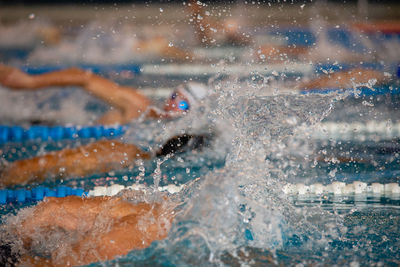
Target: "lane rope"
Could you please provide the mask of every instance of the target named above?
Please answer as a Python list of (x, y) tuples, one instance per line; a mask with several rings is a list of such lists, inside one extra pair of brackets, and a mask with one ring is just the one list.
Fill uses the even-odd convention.
[(50, 188), (42, 186), (38, 186), (38, 187), (30, 189), (18, 189), (14, 190), (10, 189), (0, 189), (0, 204), (4, 205), (11, 203), (26, 203), (40, 201), (45, 197), (64, 197), (73, 195), (82, 197), (88, 194), (81, 188), (73, 188), (65, 186), (59, 186), (55, 188)]
[(31, 140), (38, 140), (45, 141), (49, 140), (58, 141), (66, 139), (76, 139), (80, 138), (84, 139), (89, 138), (94, 138), (98, 139), (104, 137), (117, 137), (122, 135), (126, 131), (126, 126), (119, 125), (111, 126), (104, 126), (100, 125), (96, 126), (32, 126), (29, 128), (25, 128), (18, 126), (10, 126), (0, 125), (0, 144), (10, 142), (21, 142)]
[[(359, 181), (354, 181), (353, 183), (335, 182), (325, 185), (318, 183), (307, 185), (302, 183), (296, 184), (287, 183), (282, 188), (283, 193), (287, 195), (308, 196), (320, 196), (324, 195), (347, 196), (363, 195), (364, 196), (385, 197), (391, 199), (400, 199), (400, 185), (397, 183), (367, 183)], [(64, 197), (73, 195), (83, 197), (111, 196), (115, 196), (123, 190), (144, 190), (148, 186), (141, 184), (134, 184), (130, 186), (126, 186), (118, 184), (114, 184), (110, 186), (95, 186), (91, 191), (85, 191), (81, 188), (73, 188), (66, 186), (59, 186), (55, 188), (51, 188), (40, 186), (30, 189), (0, 189), (0, 204), (3, 205), (13, 203), (25, 203), (41, 201), (46, 197)], [(158, 191), (173, 194), (180, 192), (187, 185), (177, 185), (172, 184), (158, 187)]]
[[(301, 184), (287, 184), (282, 187), (282, 191), (286, 194), (291, 195), (304, 195), (309, 194), (320, 195), (324, 194), (345, 195), (371, 194), (389, 197), (400, 197), (400, 186), (396, 183), (389, 183), (385, 184), (379, 183), (367, 183), (359, 181), (354, 181), (353, 183), (347, 184), (343, 182), (334, 182), (331, 184), (325, 185), (318, 183), (310, 185)], [(134, 185), (126, 187), (126, 186), (115, 184), (111, 186), (97, 186), (88, 192), (88, 196), (112, 196), (117, 194), (124, 189), (140, 190), (146, 187), (145, 185)], [(160, 191), (166, 191), (172, 194), (179, 192), (186, 186), (184, 185), (179, 186), (171, 184), (157, 189)]]
[[(109, 65), (81, 64), (73, 66), (83, 69), (90, 70), (94, 73), (98, 74), (127, 73), (135, 75), (151, 75), (194, 76), (213, 76), (217, 74), (232, 74), (242, 76), (247, 76), (251, 73), (256, 73), (262, 75), (271, 75), (278, 76), (282, 74), (289, 75), (309, 75), (313, 73), (326, 74), (342, 70), (358, 67), (383, 71), (385, 70), (392, 75), (398, 76), (400, 68), (398, 64), (388, 65), (384, 65), (377, 63), (371, 63), (365, 62), (361, 64), (333, 63), (325, 63), (315, 64), (296, 62), (291, 62), (287, 64), (282, 63), (241, 65), (237, 64), (208, 65), (204, 64), (189, 64), (185, 63), (179, 64), (113, 64)], [(72, 67), (68, 65), (43, 65), (31, 66), (21, 66), (22, 70), (30, 74), (40, 74)]]
[(330, 139), (339, 140), (366, 140), (370, 139), (372, 140), (376, 138), (385, 139), (400, 138), (400, 123), (394, 123), (382, 121), (368, 121), (367, 123), (353, 122), (349, 123), (343, 122), (323, 122), (314, 130), (309, 133), (313, 139), (326, 140)]
[[(66, 186), (59, 186), (55, 188), (51, 188), (40, 186), (30, 189), (0, 189), (0, 205), (3, 205), (13, 203), (28, 203), (40, 201), (47, 197), (57, 197), (59, 198), (73, 195), (81, 197), (109, 196), (113, 196), (126, 189), (135, 190), (144, 190), (147, 186), (140, 184), (136, 184), (129, 186), (115, 184), (110, 186), (98, 186), (94, 187), (94, 189), (87, 192), (82, 188), (74, 188)], [(157, 187), (160, 192), (169, 192), (170, 194), (174, 194), (181, 191), (186, 185), (182, 185), (178, 186), (172, 184), (170, 185)]]
[(355, 181), (352, 183), (347, 184), (343, 182), (337, 182), (337, 181), (330, 184), (324, 185), (320, 183), (310, 184), (312, 185), (306, 185), (302, 183), (296, 184), (291, 184), (289, 183), (283, 186), (282, 190), (285, 194), (290, 195), (321, 195), (325, 194), (342, 195), (359, 195), (364, 194), (378, 196), (384, 196), (390, 198), (394, 197), (399, 199), (400, 195), (400, 187), (398, 183), (389, 183), (385, 184), (379, 183), (367, 183), (359, 181)]

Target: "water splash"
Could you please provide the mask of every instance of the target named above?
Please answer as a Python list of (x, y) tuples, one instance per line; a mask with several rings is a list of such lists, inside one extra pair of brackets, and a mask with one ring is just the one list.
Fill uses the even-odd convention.
[[(268, 249), (273, 251), (284, 247), (292, 236), (296, 236), (308, 247), (327, 245), (330, 239), (339, 235), (338, 228), (341, 218), (330, 214), (317, 207), (304, 210), (297, 210), (281, 192), (285, 173), (277, 171), (277, 163), (266, 159), (276, 146), (290, 148), (287, 139), (297, 127), (318, 122), (328, 113), (335, 96), (314, 96), (310, 97), (294, 95), (256, 96), (264, 89), (257, 86), (250, 88), (234, 79), (227, 79), (213, 84), (218, 105), (208, 116), (212, 120), (224, 121), (228, 125), (232, 125), (233, 136), (227, 162), (225, 168), (209, 174), (195, 182), (196, 186), (188, 189), (180, 194), (185, 205), (183, 209), (177, 217), (175, 226), (171, 231), (168, 240), (158, 243), (155, 254), (167, 255), (168, 260), (175, 264), (191, 264), (189, 262), (222, 264), (224, 256), (228, 253), (239, 259), (238, 249), (249, 246)], [(130, 259), (139, 260), (137, 252), (133, 252)], [(185, 251), (185, 255), (176, 251), (181, 249)], [(313, 242), (306, 242), (309, 238)]]

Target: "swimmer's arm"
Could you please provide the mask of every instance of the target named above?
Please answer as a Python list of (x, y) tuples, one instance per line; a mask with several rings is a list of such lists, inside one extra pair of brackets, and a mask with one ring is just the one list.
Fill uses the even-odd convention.
[(19, 237), (24, 241), (25, 246), (29, 246), (30, 242), (34, 237), (37, 230), (41, 228), (48, 228), (55, 227), (64, 229), (66, 231), (75, 231), (78, 227), (83, 232), (90, 231), (93, 226), (96, 217), (101, 210), (102, 204), (111, 200), (111, 197), (101, 197), (83, 198), (76, 196), (70, 196), (62, 198), (48, 197), (44, 201), (40, 202), (35, 206), (33, 211), (29, 216), (24, 219), (18, 232)]
[[(98, 232), (95, 234), (90, 234), (84, 239), (77, 243), (73, 248), (72, 253), (60, 261), (65, 262), (73, 262), (80, 265), (101, 261), (110, 260), (116, 257), (128, 254), (131, 250), (138, 249), (142, 249), (148, 247), (154, 241), (163, 239), (167, 236), (172, 217), (173, 216), (165, 215), (160, 216), (160, 204), (153, 205), (142, 203), (135, 206), (136, 214), (127, 215), (114, 223), (110, 231), (106, 232)], [(93, 248), (89, 250), (84, 250), (89, 244)]]
[[(115, 122), (127, 123), (131, 120), (137, 118), (146, 111), (150, 104), (150, 100), (146, 97), (133, 88), (120, 86), (113, 82), (102, 77), (96, 75), (92, 75), (92, 77), (85, 83), (84, 88), (88, 91), (107, 102), (111, 105), (119, 109), (120, 113), (120, 120)], [(105, 118), (102, 118), (103, 122), (105, 121)], [(108, 122), (113, 122), (112, 120)]]
[(147, 40), (143, 40), (137, 43), (135, 49), (139, 53), (150, 54), (156, 54), (165, 58), (175, 60), (187, 60), (193, 58), (193, 54), (180, 48), (175, 46), (171, 46), (169, 41), (162, 37), (157, 37)]
[(30, 75), (10, 66), (0, 65), (0, 84), (13, 89), (18, 89), (33, 90), (53, 86), (80, 86), (89, 92), (105, 101), (111, 105), (117, 108), (120, 113), (117, 121), (108, 119), (102, 119), (108, 123), (126, 123), (135, 118), (139, 117), (147, 108), (150, 103), (149, 99), (132, 88), (123, 87), (109, 80), (94, 74), (92, 72), (83, 70), (77, 68), (73, 68), (36, 75)]
[(117, 220), (129, 215), (137, 215), (139, 210), (144, 207), (140, 204), (133, 204), (116, 197), (103, 196), (99, 197), (88, 197), (68, 196), (63, 198), (49, 197), (35, 205), (33, 212), (30, 216), (26, 217), (22, 223), (22, 228), (19, 232), (20, 237), (24, 240), (33, 238), (36, 230), (40, 228), (58, 227), (68, 231), (74, 231), (78, 230), (84, 233), (92, 230), (96, 217), (105, 209), (106, 213), (101, 215), (110, 219)]
[(383, 83), (387, 81), (387, 79), (382, 72), (374, 70), (360, 69), (356, 69), (336, 72), (332, 74), (322, 76), (311, 81), (303, 83), (299, 86), (299, 89), (312, 89), (335, 88), (352, 88), (354, 83), (355, 84), (367, 83), (371, 80), (376, 79), (377, 84)]
[(196, 27), (195, 32), (201, 44), (211, 44), (213, 39), (212, 36), (212, 28), (216, 29), (216, 30), (220, 28), (218, 27), (217, 27), (210, 21), (206, 15), (201, 3), (199, 3), (195, 0), (191, 0), (189, 4), (190, 4), (190, 6), (191, 16)]
[(53, 86), (83, 86), (90, 77), (92, 72), (80, 70), (76, 68), (72, 68), (35, 75), (31, 75), (22, 71), (17, 68), (0, 64), (0, 83), (12, 89), (33, 90)]
[(7, 186), (19, 184), (25, 184), (30, 182), (41, 181), (48, 177), (82, 177), (90, 174), (99, 173), (104, 173), (112, 170), (124, 168), (133, 165), (135, 159), (149, 159), (150, 155), (142, 151), (134, 145), (121, 143), (116, 141), (108, 140), (103, 140), (81, 147), (69, 149), (65, 149), (29, 159), (19, 160), (11, 163), (0, 175), (0, 184)]
[(181, 49), (174, 46), (170, 47), (168, 46), (163, 49), (162, 48), (161, 54), (166, 57), (170, 59), (183, 60), (187, 60), (195, 58), (193, 57), (195, 56), (191, 53), (187, 51)]
[(249, 36), (240, 32), (238, 23), (234, 20), (228, 20), (222, 23), (220, 22), (214, 21), (207, 15), (205, 11), (202, 3), (196, 0), (191, 0), (190, 2), (191, 16), (195, 25), (196, 29), (196, 33), (201, 44), (207, 45), (211, 45), (215, 44), (215, 40), (214, 36), (223, 34), (226, 40), (234, 44), (245, 45), (249, 44), (251, 40)]
[[(52, 260), (57, 259), (56, 265), (61, 265), (69, 263), (71, 265), (81, 265), (99, 261), (108, 260), (120, 255), (125, 255), (130, 251), (134, 249), (141, 249), (149, 246), (153, 241), (165, 238), (173, 218), (173, 214), (163, 209), (160, 204), (153, 204), (143, 203), (133, 204), (122, 200), (118, 198), (104, 197), (99, 197), (84, 199), (76, 197), (67, 197), (62, 199), (53, 198), (49, 198), (35, 207), (34, 213), (23, 222), (22, 229), (18, 232), (28, 250), (31, 242), (35, 237), (35, 231), (55, 227), (59, 227), (70, 232), (75, 231), (79, 231), (86, 236), (72, 247), (71, 253), (61, 256), (56, 249), (53, 253)], [(110, 230), (106, 232), (96, 230), (93, 223), (101, 212), (103, 219), (111, 219), (114, 223), (110, 226)], [(37, 259), (33, 261), (32, 258), (25, 256), (23, 260), (38, 263), (47, 261), (43, 259)], [(90, 225), (85, 229), (81, 225)]]
[[(38, 237), (38, 232), (60, 228), (67, 232), (73, 233), (79, 229), (80, 233), (84, 234), (90, 231), (94, 224), (96, 217), (100, 213), (103, 203), (110, 201), (111, 197), (105, 197), (83, 198), (75, 196), (70, 196), (62, 198), (45, 198), (45, 200), (32, 207), (33, 211), (26, 216), (19, 225), (12, 229), (17, 237), (23, 242), (24, 248), (28, 251), (32, 250), (32, 242)], [(51, 259), (38, 257), (32, 255), (26, 254), (20, 256), (19, 263), (22, 266), (58, 266)]]
[(280, 59), (282, 61), (287, 59), (287, 58), (283, 56), (298, 56), (304, 54), (308, 52), (308, 48), (304, 46), (293, 46), (273, 45), (262, 45), (258, 47), (257, 52), (259, 56), (263, 55), (267, 58), (270, 63), (271, 60), (276, 60)]

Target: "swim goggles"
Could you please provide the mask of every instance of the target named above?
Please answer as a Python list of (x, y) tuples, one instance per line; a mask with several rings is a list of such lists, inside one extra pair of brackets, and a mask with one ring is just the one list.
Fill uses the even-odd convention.
[[(177, 106), (179, 110), (186, 111), (190, 109), (190, 106), (188, 101), (186, 100), (180, 100)], [(172, 93), (171, 98), (173, 100), (175, 100), (177, 96), (177, 92), (173, 92), (175, 93)]]

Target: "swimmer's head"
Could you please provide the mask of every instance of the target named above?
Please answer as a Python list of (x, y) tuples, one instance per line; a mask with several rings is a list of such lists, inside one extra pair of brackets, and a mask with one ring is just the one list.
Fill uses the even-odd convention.
[(208, 88), (204, 85), (199, 83), (191, 82), (179, 86), (171, 95), (167, 100), (164, 107), (164, 111), (171, 113), (184, 113), (188, 111), (199, 103), (203, 99), (208, 95)]

